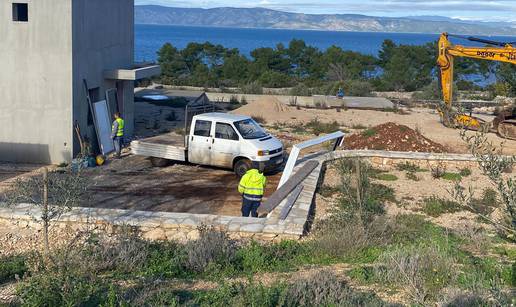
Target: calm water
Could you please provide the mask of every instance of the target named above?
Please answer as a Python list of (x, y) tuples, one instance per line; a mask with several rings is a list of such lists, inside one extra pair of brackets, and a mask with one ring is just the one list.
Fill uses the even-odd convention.
[[(148, 61), (156, 59), (156, 52), (164, 43), (169, 42), (180, 49), (185, 47), (190, 42), (197, 42), (202, 43), (208, 41), (215, 44), (220, 44), (228, 48), (238, 48), (242, 54), (248, 55), (254, 49), (261, 47), (275, 47), (279, 42), (287, 46), (291, 39), (302, 39), (308, 44), (323, 50), (331, 46), (336, 45), (346, 50), (350, 50), (373, 55), (377, 55), (382, 43), (386, 39), (390, 39), (399, 44), (406, 44), (419, 45), (434, 41), (440, 38), (438, 34), (379, 33), (375, 32), (346, 32), (291, 30), (263, 29), (219, 28), (172, 26), (142, 25), (135, 25), (135, 61)], [(507, 41), (516, 41), (516, 37), (511, 38), (503, 37), (491, 37), (492, 40)], [(461, 44), (473, 45), (473, 43), (465, 41)]]

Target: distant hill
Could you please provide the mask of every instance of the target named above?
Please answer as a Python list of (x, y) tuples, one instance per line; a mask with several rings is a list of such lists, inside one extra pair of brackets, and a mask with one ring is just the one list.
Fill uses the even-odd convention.
[(345, 31), (380, 32), (431, 33), (447, 32), (461, 34), (492, 35), (507, 35), (514, 36), (516, 32), (516, 23), (502, 23), (474, 22), (437, 16), (418, 16), (394, 18), (386, 17), (375, 17), (352, 14), (305, 14), (284, 12), (261, 8), (233, 8), (225, 7), (209, 9), (191, 8), (180, 8), (151, 5), (135, 6), (135, 23), (141, 24), (224, 27), (254, 28), (295, 29)]

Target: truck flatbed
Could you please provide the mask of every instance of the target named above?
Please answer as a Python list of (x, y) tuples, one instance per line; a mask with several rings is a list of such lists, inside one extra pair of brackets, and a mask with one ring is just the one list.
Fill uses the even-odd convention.
[(182, 161), (186, 161), (186, 148), (184, 145), (184, 136), (174, 133), (169, 133), (161, 135), (137, 140), (131, 142), (131, 150), (133, 154), (138, 155), (163, 158), (171, 160)]

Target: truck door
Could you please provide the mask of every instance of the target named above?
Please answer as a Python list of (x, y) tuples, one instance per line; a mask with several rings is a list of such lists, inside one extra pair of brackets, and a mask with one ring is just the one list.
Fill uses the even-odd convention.
[(233, 158), (240, 153), (240, 146), (239, 137), (234, 128), (230, 124), (217, 122), (215, 126), (215, 132), (214, 137), (212, 141), (211, 160), (212, 165), (223, 167), (232, 168)]
[(188, 156), (189, 162), (194, 163), (206, 165), (211, 165), (211, 153), (212, 139), (211, 135), (212, 123), (211, 121), (200, 120), (196, 120), (193, 131), (190, 136), (189, 144), (188, 149)]

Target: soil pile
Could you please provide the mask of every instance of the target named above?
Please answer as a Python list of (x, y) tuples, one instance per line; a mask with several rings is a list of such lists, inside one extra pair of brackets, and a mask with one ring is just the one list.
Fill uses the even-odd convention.
[(389, 122), (368, 129), (345, 138), (344, 145), (346, 149), (358, 149), (381, 150), (393, 151), (416, 152), (431, 152), (438, 153), (447, 152), (447, 149), (442, 145), (426, 138), (418, 132), (406, 126)]
[(275, 114), (279, 113), (288, 112), (289, 107), (282, 103), (277, 99), (273, 97), (265, 97), (249, 103), (231, 112), (235, 114), (249, 115), (249, 116), (266, 118), (270, 117), (271, 114)]

